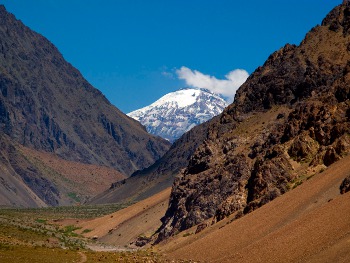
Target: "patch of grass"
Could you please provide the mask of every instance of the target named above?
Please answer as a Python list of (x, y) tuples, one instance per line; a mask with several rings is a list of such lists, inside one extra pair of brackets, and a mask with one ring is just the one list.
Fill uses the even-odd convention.
[(77, 227), (73, 225), (70, 225), (66, 226), (62, 229), (59, 231), (62, 232), (65, 236), (70, 237), (76, 237), (79, 235), (74, 232), (74, 231), (80, 229), (81, 229), (81, 227)]
[(23, 224), (19, 226), (17, 225), (12, 225), (2, 221), (1, 223), (0, 221), (0, 244), (33, 244), (45, 242), (47, 238), (45, 234), (41, 232), (41, 229), (37, 229), (37, 231), (28, 227), (27, 227)]
[(80, 201), (81, 203), (81, 200), (77, 194), (73, 192), (71, 192), (67, 194), (69, 198), (70, 198), (79, 203)]
[(43, 263), (41, 262), (50, 263), (73, 262), (79, 262), (82, 258), (81, 254), (86, 255), (87, 263), (106, 262), (106, 263), (117, 262), (169, 262), (156, 253), (147, 250), (128, 252), (95, 252), (82, 250), (78, 251), (74, 250), (53, 249), (38, 247), (15, 246), (8, 250), (0, 250), (0, 263), (7, 263), (21, 262), (26, 263)]
[(189, 233), (185, 233), (183, 236), (183, 237), (187, 237), (193, 234), (194, 233), (187, 232)]
[(9, 250), (13, 248), (12, 246), (8, 244), (0, 243), (0, 251)]
[(45, 219), (41, 219), (39, 218), (35, 220), (36, 222), (42, 224), (46, 224), (47, 222), (47, 220)]
[(12, 246), (11, 249), (4, 250), (0, 250), (0, 263), (12, 263), (16, 262), (27, 263), (38, 263), (45, 262), (49, 263), (70, 262), (78, 262), (81, 257), (76, 251), (70, 250), (56, 249), (52, 249), (40, 247), (18, 246)]
[(286, 185), (287, 190), (291, 190), (294, 189), (300, 185), (306, 180), (307, 180), (307, 176), (306, 175), (302, 175), (298, 177), (293, 180)]
[(92, 231), (92, 229), (84, 229), (82, 232), (82, 234), (88, 233)]
[(46, 220), (55, 219), (65, 219), (69, 218), (84, 219), (89, 219), (94, 218), (113, 213), (129, 206), (133, 204), (132, 202), (128, 203), (119, 203), (100, 205), (91, 205), (69, 206), (52, 207), (44, 208), (0, 208), (0, 215), (10, 216), (15, 218), (22, 217), (30, 219), (35, 218), (45, 218)]

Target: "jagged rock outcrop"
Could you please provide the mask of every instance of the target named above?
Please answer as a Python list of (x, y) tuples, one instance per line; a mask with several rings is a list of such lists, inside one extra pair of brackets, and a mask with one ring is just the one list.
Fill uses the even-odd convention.
[(208, 220), (215, 222), (237, 211), (238, 216), (252, 211), (274, 199), (300, 183), (323, 167), (330, 165), (349, 153), (350, 149), (350, 63), (350, 4), (347, 2), (333, 9), (320, 25), (312, 29), (299, 46), (289, 44), (271, 55), (262, 67), (258, 68), (238, 90), (233, 104), (227, 107), (218, 119), (212, 121), (209, 125), (208, 136), (191, 158), (188, 167), (175, 178), (168, 210), (162, 220), (163, 224), (158, 233), (158, 242), (178, 232)]
[[(6, 136), (14, 143), (38, 150), (54, 153), (64, 159), (92, 164), (104, 165), (115, 169), (128, 176), (135, 171), (149, 166), (162, 156), (170, 147), (170, 143), (160, 138), (148, 134), (143, 126), (125, 115), (109, 103), (102, 93), (90, 85), (83, 77), (78, 70), (66, 62), (55, 46), (42, 36), (32, 31), (5, 10), (4, 6), (0, 6), (0, 136)], [(57, 195), (46, 181), (41, 185), (48, 185), (45, 191)], [(4, 161), (0, 164), (7, 167), (12, 165)], [(30, 171), (26, 170), (20, 174), (29, 175)], [(32, 186), (34, 178), (27, 185)]]
[(350, 191), (350, 176), (349, 176), (345, 178), (340, 186), (340, 193), (343, 194), (344, 194)]

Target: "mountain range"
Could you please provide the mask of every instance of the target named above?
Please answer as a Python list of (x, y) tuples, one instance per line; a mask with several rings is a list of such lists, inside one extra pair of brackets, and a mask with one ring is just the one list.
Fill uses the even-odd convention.
[(223, 98), (218, 95), (213, 93), (208, 90), (196, 88), (184, 88), (177, 91), (166, 94), (158, 100), (150, 105), (126, 114), (143, 124), (150, 133), (161, 137), (173, 142), (186, 132), (198, 125), (220, 114), (227, 105), (227, 103)]
[[(8, 206), (54, 206), (86, 202), (96, 204), (144, 200), (119, 212), (95, 219), (77, 221), (79, 234), (118, 246), (133, 246), (154, 245), (170, 261), (175, 260), (209, 262), (349, 262), (350, 218), (350, 20), (350, 1), (345, 1), (327, 15), (321, 24), (311, 29), (299, 45), (288, 44), (269, 56), (265, 63), (256, 69), (236, 93), (234, 102), (226, 107), (221, 114), (187, 131), (171, 145), (167, 140), (148, 134), (143, 126), (111, 105), (105, 97), (88, 83), (75, 68), (65, 61), (56, 48), (45, 38), (29, 29), (0, 6), (0, 204)], [(205, 102), (198, 90), (185, 89), (158, 104), (164, 115), (174, 107), (175, 111), (199, 101)], [(186, 93), (192, 95), (184, 100), (176, 97)]]
[(140, 200), (150, 196), (174, 182), (168, 210), (162, 220), (163, 224), (158, 233), (158, 242), (197, 224), (209, 225), (235, 213), (243, 215), (252, 211), (292, 189), (347, 154), (349, 150), (349, 112), (348, 108), (349, 90), (346, 85), (347, 55), (346, 17), (339, 10), (343, 5), (330, 12), (321, 25), (312, 29), (299, 46), (288, 44), (280, 50), (270, 55), (267, 61), (253, 73), (237, 92), (234, 103), (228, 106), (222, 114), (184, 134), (170, 149), (166, 154), (150, 167), (136, 172), (129, 178), (113, 184), (111, 188), (94, 200), (98, 203), (113, 202), (129, 199)]

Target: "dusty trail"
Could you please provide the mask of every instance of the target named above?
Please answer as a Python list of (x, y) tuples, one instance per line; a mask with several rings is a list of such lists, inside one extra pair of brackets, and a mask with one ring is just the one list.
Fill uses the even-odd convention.
[(125, 248), (127, 247), (116, 246), (104, 244), (87, 244), (86, 247), (87, 248), (93, 251), (98, 252), (123, 252), (127, 251), (132, 252), (132, 251), (136, 251), (139, 249)]

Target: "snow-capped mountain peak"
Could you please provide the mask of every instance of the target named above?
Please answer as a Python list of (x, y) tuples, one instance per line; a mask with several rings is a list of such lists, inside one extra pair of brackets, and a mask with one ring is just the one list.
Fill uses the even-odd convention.
[(150, 105), (126, 114), (129, 116), (137, 120), (146, 126), (147, 130), (151, 133), (162, 137), (172, 142), (179, 138), (184, 133), (199, 124), (204, 122), (221, 113), (228, 103), (220, 96), (203, 89), (189, 88), (185, 88), (174, 92), (168, 93)]
[(187, 106), (191, 105), (195, 103), (197, 98), (200, 94), (201, 92), (200, 90), (192, 89), (181, 89), (181, 90), (167, 94), (166, 95), (162, 97), (154, 103), (147, 107), (145, 108), (151, 107), (155, 107), (163, 105), (167, 103), (176, 103), (179, 108), (183, 108)]

